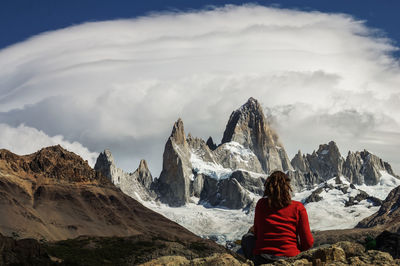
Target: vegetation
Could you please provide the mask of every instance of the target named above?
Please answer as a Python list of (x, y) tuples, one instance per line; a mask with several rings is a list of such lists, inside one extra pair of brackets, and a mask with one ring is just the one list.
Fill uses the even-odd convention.
[[(129, 238), (109, 237), (106, 238), (82, 237), (81, 238), (65, 240), (54, 243), (48, 243), (45, 247), (49, 255), (62, 260), (64, 265), (126, 265), (128, 260), (135, 264), (138, 263), (148, 261), (144, 254), (151, 254), (156, 250), (164, 248), (166, 245), (158, 241), (148, 241)], [(135, 261), (131, 260), (135, 257)]]

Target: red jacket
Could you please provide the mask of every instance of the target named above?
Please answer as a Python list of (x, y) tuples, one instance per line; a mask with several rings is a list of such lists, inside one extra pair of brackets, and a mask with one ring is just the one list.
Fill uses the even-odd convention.
[(302, 203), (293, 200), (290, 205), (278, 210), (274, 210), (267, 207), (266, 202), (266, 198), (261, 198), (257, 203), (255, 212), (254, 225), (254, 231), (256, 238), (256, 243), (253, 252), (255, 254), (260, 254), (265, 253), (280, 256), (284, 256), (289, 257), (298, 255), (302, 251), (304, 251), (312, 247), (313, 243), (313, 237), (310, 230), (307, 213)]

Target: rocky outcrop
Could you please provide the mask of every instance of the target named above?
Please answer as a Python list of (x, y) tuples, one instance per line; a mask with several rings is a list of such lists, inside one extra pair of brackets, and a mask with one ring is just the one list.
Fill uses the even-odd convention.
[(206, 145), (207, 143), (207, 145), (211, 150), (215, 150), (217, 147), (217, 146), (214, 142), (211, 136), (207, 139)]
[(200, 196), (200, 199), (204, 204), (213, 206), (214, 207), (225, 207), (231, 209), (239, 209), (243, 208), (252, 202), (252, 200), (248, 193), (241, 185), (238, 180), (232, 177), (218, 181), (207, 177), (204, 183), (204, 187), (203, 191)]
[(332, 141), (327, 144), (320, 145), (318, 150), (310, 155), (310, 153), (306, 156), (309, 166), (311, 172), (316, 174), (325, 180), (341, 175), (342, 171), (343, 161), (344, 161), (335, 142)]
[(377, 227), (385, 229), (394, 232), (399, 232), (400, 228), (400, 186), (399, 186), (392, 190), (383, 202), (380, 208), (376, 213), (371, 216), (364, 219), (358, 223), (357, 228), (366, 228)]
[(208, 257), (192, 259), (188, 259), (182, 256), (166, 256), (155, 259), (140, 265), (142, 266), (165, 265), (190, 265), (195, 266), (216, 265), (237, 266), (246, 265), (250, 265), (250, 262), (247, 263), (237, 259), (230, 254), (224, 253), (226, 254), (215, 254)]
[(52, 261), (44, 248), (40, 244), (39, 242), (33, 239), (28, 239), (16, 240), (10, 237), (6, 237), (0, 234), (0, 265), (29, 265), (38, 266), (55, 265), (55, 262)]
[(152, 182), (153, 182), (153, 178), (149, 169), (146, 161), (145, 160), (141, 160), (138, 167), (133, 174), (133, 175), (137, 176), (137, 179), (142, 186), (149, 190), (150, 190)]
[(153, 179), (149, 169), (145, 160), (141, 160), (137, 169), (132, 173), (126, 173), (121, 169), (116, 166), (114, 159), (110, 150), (106, 150), (98, 156), (94, 169), (100, 172), (104, 175), (108, 177), (113, 184), (119, 188), (126, 194), (135, 199), (140, 201), (144, 200), (148, 201), (156, 198), (156, 195), (152, 188)]
[(310, 171), (309, 164), (309, 163), (306, 158), (306, 156), (302, 154), (300, 150), (298, 152), (291, 161), (292, 166), (294, 169), (295, 170), (306, 173)]
[(386, 162), (385, 162), (377, 156), (365, 150), (364, 151), (355, 153), (349, 152), (345, 162), (343, 166), (343, 175), (347, 177), (352, 183), (359, 184), (375, 185), (379, 182), (381, 175), (380, 171), (385, 171), (391, 175), (395, 176), (391, 166)]
[(124, 173), (122, 169), (118, 168), (115, 163), (114, 159), (110, 150), (105, 150), (101, 153), (100, 153), (96, 161), (94, 168), (95, 170), (100, 172), (110, 180), (114, 185), (119, 186), (120, 186), (121, 182), (125, 177), (126, 174)]
[(376, 250), (370, 250), (366, 251), (364, 246), (358, 243), (343, 241), (332, 245), (315, 248), (301, 253), (297, 256), (286, 260), (279, 260), (271, 265), (398, 265), (399, 261), (393, 259), (393, 257), (388, 253)]
[(277, 134), (271, 129), (265, 117), (260, 104), (254, 98), (250, 98), (242, 107), (232, 113), (229, 120), (223, 135), (222, 144), (234, 141), (251, 150), (252, 150), (257, 157), (265, 173), (269, 173), (274, 170), (292, 170), (292, 167), (285, 151), (281, 143), (279, 142)]
[(393, 176), (398, 178), (394, 173), (389, 163), (385, 162), (378, 157), (365, 150), (361, 152), (348, 152), (346, 159), (342, 157), (335, 142), (332, 141), (327, 144), (321, 144), (318, 150), (310, 154), (304, 155), (299, 151), (290, 162), (295, 170), (295, 173), (288, 173), (292, 178), (292, 184), (296, 190), (301, 189), (308, 188), (321, 183), (333, 177), (344, 176), (350, 183), (360, 185), (364, 184), (369, 185), (374, 185), (378, 184), (382, 175), (381, 172), (384, 171)]
[(242, 209), (255, 204), (255, 200), (263, 195), (263, 184), (265, 180), (261, 177), (253, 177), (248, 172), (237, 170), (228, 178), (220, 180), (216, 180), (206, 176), (204, 182), (202, 193), (200, 195), (200, 202), (216, 207), (225, 207), (231, 209)]
[(96, 172), (79, 156), (66, 150), (59, 145), (41, 149), (39, 151), (29, 155), (21, 156), (14, 154), (8, 150), (2, 149), (0, 151), (0, 166), (3, 171), (15, 174), (20, 174), (27, 175), (41, 179), (45, 178), (59, 181), (60, 182), (91, 182), (109, 184), (109, 182), (103, 176)]
[[(348, 194), (348, 199), (345, 203), (345, 207), (347, 207), (359, 204), (362, 200), (367, 200), (372, 203), (373, 206), (379, 206), (383, 203), (381, 200), (375, 197), (369, 195), (364, 190), (357, 189), (353, 186), (341, 183), (340, 179), (338, 177), (336, 184), (329, 184), (326, 182), (322, 184), (316, 189), (312, 192), (310, 196), (307, 197), (304, 201), (305, 204), (312, 202), (317, 202), (322, 200), (321, 193), (326, 193), (332, 190), (336, 190), (340, 191), (344, 194)], [(347, 193), (351, 191), (351, 193)]]
[(325, 180), (317, 174), (315, 173), (309, 172), (305, 172), (305, 173), (298, 170), (294, 171), (288, 171), (287, 173), (291, 181), (291, 185), (294, 192), (300, 191), (306, 189), (310, 189), (314, 188), (315, 185), (323, 183)]
[(190, 160), (191, 155), (189, 149), (184, 130), (184, 126), (182, 120), (178, 118), (178, 121), (174, 124), (172, 132), (165, 146), (163, 157), (163, 166), (162, 171), (156, 185), (157, 190), (161, 201), (170, 205), (171, 206), (180, 206), (185, 204), (190, 201), (190, 188), (192, 173), (192, 166)]

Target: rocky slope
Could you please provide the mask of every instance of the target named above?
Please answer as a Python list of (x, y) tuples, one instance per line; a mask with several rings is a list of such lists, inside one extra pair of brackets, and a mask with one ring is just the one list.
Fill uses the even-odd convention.
[(392, 190), (383, 202), (379, 210), (374, 214), (364, 219), (358, 223), (357, 228), (378, 228), (382, 230), (384, 229), (387, 230), (400, 233), (400, 186), (399, 186)]
[(94, 170), (78, 156), (71, 152), (67, 151), (60, 146), (53, 146), (41, 150), (30, 155), (20, 156), (5, 150), (0, 150), (0, 232), (5, 235), (21, 237), (31, 237), (45, 241), (72, 238), (82, 235), (101, 236), (133, 236), (144, 235), (152, 237), (161, 237), (168, 240), (185, 242), (204, 241), (177, 224), (158, 214), (148, 209), (132, 198), (124, 194), (99, 172)]

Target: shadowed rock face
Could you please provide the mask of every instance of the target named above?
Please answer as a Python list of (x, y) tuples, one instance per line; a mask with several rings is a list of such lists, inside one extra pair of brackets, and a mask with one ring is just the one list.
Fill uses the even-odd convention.
[(324, 179), (328, 179), (332, 178), (341, 174), (342, 172), (343, 159), (335, 142), (332, 141), (327, 144), (320, 145), (318, 150), (312, 154), (307, 156), (307, 160), (311, 171), (316, 173)]
[(222, 143), (234, 141), (253, 151), (254, 151), (260, 162), (265, 173), (269, 173), (274, 170), (282, 170), (284, 171), (293, 169), (283, 147), (278, 140), (278, 136), (269, 126), (263, 113), (261, 105), (254, 98), (250, 98), (242, 107), (232, 113), (230, 117), (223, 136)]
[(6, 237), (0, 234), (0, 244), (1, 248), (0, 265), (34, 265), (41, 266), (54, 265), (54, 264), (43, 247), (36, 240), (32, 239), (15, 240), (10, 237)]

